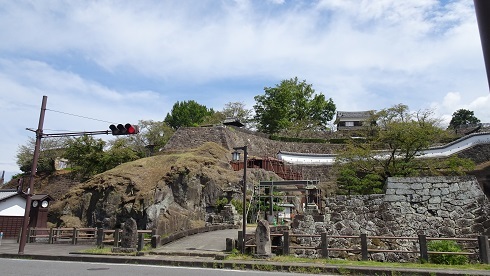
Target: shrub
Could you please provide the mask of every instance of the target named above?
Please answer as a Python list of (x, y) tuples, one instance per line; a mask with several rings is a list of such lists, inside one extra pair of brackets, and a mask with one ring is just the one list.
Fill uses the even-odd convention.
[[(465, 255), (440, 254), (439, 254), (429, 254), (429, 262), (437, 264), (456, 265), (460, 265), (468, 263), (468, 257)], [(461, 248), (455, 241), (445, 240), (440, 240), (438, 241), (430, 241), (427, 246), (429, 251), (444, 252), (464, 252)]]

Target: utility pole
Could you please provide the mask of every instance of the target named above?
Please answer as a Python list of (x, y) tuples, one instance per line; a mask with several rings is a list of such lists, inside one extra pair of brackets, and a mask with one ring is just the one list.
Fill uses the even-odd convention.
[[(30, 220), (30, 213), (33, 191), (34, 182), (36, 174), (42, 138), (57, 137), (63, 137), (87, 135), (92, 135), (105, 134), (107, 135), (111, 132), (107, 130), (103, 131), (97, 131), (71, 132), (48, 134), (43, 133), (43, 127), (46, 108), (47, 100), (47, 96), (43, 96), (39, 121), (37, 130), (27, 128), (27, 130), (32, 131), (36, 133), (36, 140), (32, 165), (29, 186), (26, 195), (26, 204), (24, 217), (19, 244), (19, 249), (18, 254), (23, 256), (25, 246), (27, 242), (27, 233)], [(112, 135), (133, 135), (139, 133), (139, 127), (128, 123), (124, 125), (123, 124), (111, 125), (108, 127), (112, 130)]]
[(19, 249), (18, 254), (23, 256), (25, 247), (27, 240), (27, 235), (28, 227), (30, 219), (29, 220), (30, 213), (33, 190), (34, 182), (37, 169), (37, 165), (39, 156), (41, 141), (43, 134), (43, 126), (46, 108), (47, 96), (43, 96), (38, 127), (36, 131), (36, 140), (33, 159), (30, 178), (29, 185), (27, 192), (26, 204), (24, 218), (19, 245)]

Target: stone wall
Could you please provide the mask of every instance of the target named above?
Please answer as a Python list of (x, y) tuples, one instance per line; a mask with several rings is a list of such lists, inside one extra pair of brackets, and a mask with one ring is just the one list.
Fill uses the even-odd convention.
[(490, 146), (487, 144), (480, 144), (475, 146), (458, 153), (458, 157), (464, 158), (468, 158), (472, 160), (477, 164), (480, 164), (485, 162), (490, 161)]
[[(294, 229), (294, 233), (319, 234), (324, 231), (329, 235), (358, 236), (362, 233), (373, 236), (417, 237), (419, 233), (430, 237), (473, 237), (490, 234), (490, 204), (474, 177), (466, 176), (459, 177), (393, 178), (389, 178), (385, 189), (385, 194), (379, 195), (351, 196), (342, 196), (330, 197), (326, 199), (324, 221), (316, 221), (309, 219), (300, 222), (298, 228)], [(374, 248), (405, 250), (418, 250), (417, 243), (409, 240), (400, 241), (372, 239), (368, 246)], [(418, 258), (418, 254), (379, 253), (370, 255), (372, 260), (411, 261)], [(329, 246), (339, 248), (359, 247), (359, 241), (353, 241), (349, 239), (331, 239)], [(355, 258), (360, 256), (344, 252), (334, 251), (332, 257)], [(315, 246), (319, 245), (319, 241), (306, 241), (304, 243)], [(308, 255), (308, 251), (298, 251), (297, 255)], [(310, 256), (319, 253), (309, 251)]]
[[(279, 151), (310, 153), (336, 153), (343, 147), (342, 145), (313, 143), (306, 143), (284, 142), (272, 140), (268, 139), (266, 135), (245, 130), (233, 127), (219, 126), (214, 127), (189, 127), (179, 128), (166, 145), (163, 151), (170, 151), (183, 150), (198, 147), (207, 142), (214, 142), (231, 151), (232, 152), (234, 147), (239, 147), (247, 145), (249, 156), (264, 157), (272, 157), (276, 158)], [(302, 165), (294, 165), (293, 169), (297, 172), (303, 173), (305, 179), (312, 179), (319, 180), (320, 182), (329, 180), (331, 176), (330, 171), (332, 166)]]
[(248, 151), (250, 156), (265, 157), (276, 157), (279, 151), (284, 151), (308, 153), (335, 153), (342, 147), (341, 145), (314, 143), (306, 143), (284, 142), (272, 140), (268, 139), (266, 135), (249, 131), (243, 130), (239, 128), (223, 126), (217, 126), (213, 127), (187, 127), (179, 128), (164, 147), (164, 151), (180, 150), (197, 147), (206, 142), (214, 142), (230, 150), (234, 147), (248, 146)]
[[(231, 151), (235, 147), (248, 146), (249, 156), (264, 157), (277, 157), (278, 151), (326, 154), (338, 153), (344, 146), (336, 144), (306, 143), (283, 142), (268, 139), (268, 135), (239, 128), (228, 126), (217, 126), (213, 127), (187, 127), (179, 128), (163, 149), (166, 151), (183, 150), (198, 147), (204, 143), (209, 142), (214, 142)], [(313, 179), (318, 180), (322, 183), (333, 181), (331, 172), (332, 166), (299, 164), (297, 165), (291, 165), (294, 171), (302, 173), (304, 179)], [(477, 145), (460, 153), (458, 153), (458, 157), (469, 158), (478, 164), (490, 161), (490, 147), (487, 145)], [(490, 188), (490, 180), (488, 185)]]

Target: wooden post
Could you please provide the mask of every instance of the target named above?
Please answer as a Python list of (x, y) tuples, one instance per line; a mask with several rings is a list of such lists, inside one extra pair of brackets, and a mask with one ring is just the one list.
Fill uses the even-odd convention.
[(99, 248), (103, 248), (104, 246), (103, 242), (104, 238), (104, 229), (102, 228), (97, 228), (97, 236), (96, 243)]
[(137, 250), (138, 252), (143, 250), (145, 244), (144, 237), (144, 233), (138, 233), (138, 239)]
[(74, 246), (77, 242), (77, 235), (78, 231), (77, 228), (74, 227), (73, 229), (72, 236), (72, 243)]
[(290, 254), (290, 244), (289, 231), (284, 231), (283, 234), (283, 247), (282, 254), (286, 256)]
[(328, 248), (328, 244), (329, 242), (328, 237), (326, 232), (322, 232), (321, 235), (321, 254), (323, 258), (329, 258)]
[(17, 239), (17, 243), (19, 243), (22, 235), (22, 229), (20, 229)]
[(478, 242), (479, 254), (480, 262), (485, 264), (489, 264), (490, 263), (489, 244), (488, 240), (488, 236), (484, 235), (480, 236), (478, 236)]
[(49, 244), (53, 244), (54, 242), (53, 243), (54, 228), (50, 228), (48, 242)]
[(240, 252), (244, 252), (245, 248), (244, 246), (245, 240), (243, 236), (243, 231), (239, 230), (241, 231), (238, 231), (238, 250), (239, 248)]
[(419, 244), (420, 252), (420, 260), (423, 262), (427, 262), (428, 260), (428, 256), (427, 241), (426, 237), (427, 236), (419, 234), (421, 235), (418, 235)]
[(31, 234), (32, 228), (28, 228), (27, 235), (27, 243), (30, 243), (31, 242), (31, 238), (32, 232)]
[(120, 233), (120, 229), (115, 229), (113, 236), (114, 240), (113, 245), (113, 247), (119, 247)]
[(361, 243), (361, 252), (363, 262), (368, 260), (368, 253), (367, 238), (367, 234), (362, 234), (360, 235)]

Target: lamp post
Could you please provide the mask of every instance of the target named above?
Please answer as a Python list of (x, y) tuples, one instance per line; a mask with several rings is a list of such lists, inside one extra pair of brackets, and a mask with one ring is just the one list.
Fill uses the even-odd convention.
[(242, 212), (242, 234), (241, 241), (239, 241), (241, 245), (241, 253), (243, 254), (245, 253), (246, 231), (247, 216), (246, 207), (246, 190), (247, 192), (246, 183), (247, 159), (247, 146), (242, 146), (244, 147), (236, 147), (232, 149), (236, 150), (232, 153), (232, 160), (235, 161), (239, 161), (240, 159), (240, 154), (237, 150), (243, 150), (244, 154), (244, 158), (243, 179), (243, 184), (242, 191), (243, 195), (242, 206), (243, 211)]

